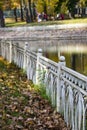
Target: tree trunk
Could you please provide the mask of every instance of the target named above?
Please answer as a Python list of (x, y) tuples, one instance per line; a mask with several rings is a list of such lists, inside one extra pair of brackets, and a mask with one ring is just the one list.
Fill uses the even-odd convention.
[(28, 0), (29, 6), (30, 18), (31, 23), (33, 20), (31, 8), (31, 0)]
[(21, 0), (20, 0), (20, 4), (21, 10), (21, 21), (24, 21), (23, 13), (22, 4)]
[(17, 19), (17, 15), (16, 8), (14, 8), (14, 10), (15, 22), (19, 21)]
[(0, 25), (1, 27), (5, 27), (5, 21), (3, 12), (0, 8)]
[(47, 14), (47, 5), (45, 0), (44, 3), (44, 13)]
[(32, 16), (33, 14), (33, 20), (36, 21), (37, 14), (36, 9), (34, 2), (33, 3), (33, 11)]
[(25, 7), (26, 17), (26, 23), (30, 23), (31, 22), (28, 9), (26, 8)]

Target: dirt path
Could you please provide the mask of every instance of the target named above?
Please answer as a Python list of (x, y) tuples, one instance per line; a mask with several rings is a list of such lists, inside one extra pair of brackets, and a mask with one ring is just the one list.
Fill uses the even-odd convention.
[(61, 115), (56, 112), (51, 106), (49, 102), (45, 99), (44, 99), (36, 92), (34, 90), (30, 85), (31, 85), (31, 82), (27, 80), (26, 75), (18, 68), (16, 66), (5, 61), (1, 58), (0, 59), (0, 130), (69, 130), (69, 128), (67, 128), (65, 123)]

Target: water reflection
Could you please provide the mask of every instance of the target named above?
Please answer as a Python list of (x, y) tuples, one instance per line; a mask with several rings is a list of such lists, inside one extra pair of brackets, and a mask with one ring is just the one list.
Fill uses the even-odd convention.
[(37, 48), (42, 48), (43, 50), (43, 55), (49, 58), (50, 59), (54, 60), (54, 61), (58, 62), (58, 60), (61, 55), (65, 56), (66, 60), (66, 66), (72, 68), (72, 69), (84, 74), (87, 75), (87, 41), (83, 40), (41, 40), (43, 41), (39, 40), (41, 41), (30, 41), (29, 44), (29, 48), (34, 51), (36, 51), (39, 49)]

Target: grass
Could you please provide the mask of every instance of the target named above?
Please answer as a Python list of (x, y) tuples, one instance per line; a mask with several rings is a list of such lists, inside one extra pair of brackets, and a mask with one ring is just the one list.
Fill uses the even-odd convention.
[(24, 25), (31, 26), (39, 26), (37, 25), (41, 26), (46, 25), (44, 26), (51, 25), (57, 24), (55, 25), (60, 24), (66, 24), (79, 23), (87, 23), (87, 18), (79, 18), (71, 19), (63, 20), (49, 21), (44, 21), (37, 23), (39, 22), (34, 22), (26, 24), (28, 23), (24, 22), (20, 22), (22, 21), (15, 22), (15, 20), (11, 18), (7, 18), (5, 19), (6, 27), (20, 26), (26, 26)]
[(42, 98), (49, 100), (50, 103), (50, 100), (48, 96), (46, 94), (46, 90), (44, 86), (43, 85), (43, 84), (36, 85), (32, 83), (32, 80), (30, 85), (33, 89), (34, 87), (34, 90), (40, 94)]
[(5, 19), (6, 27), (19, 26), (27, 25), (26, 24), (26, 22), (21, 22), (19, 19), (18, 22), (17, 21), (16, 23), (14, 18), (7, 18)]

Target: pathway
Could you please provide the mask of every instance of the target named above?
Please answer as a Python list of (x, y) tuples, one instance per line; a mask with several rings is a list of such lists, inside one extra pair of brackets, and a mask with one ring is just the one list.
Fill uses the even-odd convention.
[(61, 115), (54, 110), (51, 106), (49, 102), (45, 99), (44, 99), (33, 89), (31, 81), (28, 81), (25, 74), (23, 73), (21, 69), (20, 69), (16, 66), (7, 62), (0, 57), (0, 130), (69, 130), (69, 128), (67, 128), (65, 123)]

